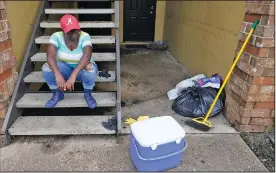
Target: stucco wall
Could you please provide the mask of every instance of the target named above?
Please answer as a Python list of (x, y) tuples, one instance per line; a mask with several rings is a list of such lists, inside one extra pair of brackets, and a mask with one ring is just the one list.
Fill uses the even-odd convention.
[(200, 73), (208, 75), (218, 72), (223, 76), (225, 76), (231, 65), (235, 54), (235, 50), (237, 46), (237, 38), (244, 15), (244, 9), (245, 1), (166, 1), (166, 9), (164, 33), (164, 39), (168, 44), (171, 52), (188, 70), (193, 75)]
[(28, 44), (32, 29), (32, 26), (36, 17), (36, 15), (39, 9), (40, 1), (6, 1), (7, 9), (7, 14), (10, 25), (12, 32), (13, 53), (16, 57), (18, 62), (17, 64), (17, 68), (19, 68), (23, 59), (25, 52), (25, 50)]

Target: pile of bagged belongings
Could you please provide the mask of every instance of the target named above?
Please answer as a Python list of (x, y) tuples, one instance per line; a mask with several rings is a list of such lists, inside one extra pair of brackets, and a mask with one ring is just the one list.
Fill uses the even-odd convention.
[[(198, 117), (204, 117), (207, 113), (223, 82), (222, 77), (217, 74), (212, 75), (209, 79), (204, 74), (200, 74), (188, 79), (184, 80), (177, 84), (175, 88), (171, 90), (167, 93), (169, 99), (174, 100), (173, 103), (172, 108), (176, 113), (185, 117), (189, 117), (193, 118)], [(216, 116), (223, 111), (225, 102), (225, 91), (223, 90), (210, 115), (210, 117)]]

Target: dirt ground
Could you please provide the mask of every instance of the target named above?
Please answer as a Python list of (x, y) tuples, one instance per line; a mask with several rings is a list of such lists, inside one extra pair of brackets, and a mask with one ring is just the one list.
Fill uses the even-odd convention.
[(241, 136), (245, 142), (246, 142), (249, 147), (255, 154), (259, 159), (266, 167), (269, 171), (274, 172), (275, 172), (275, 146), (274, 146), (272, 141), (268, 138), (269, 135), (274, 137), (274, 134), (262, 133), (241, 133)]

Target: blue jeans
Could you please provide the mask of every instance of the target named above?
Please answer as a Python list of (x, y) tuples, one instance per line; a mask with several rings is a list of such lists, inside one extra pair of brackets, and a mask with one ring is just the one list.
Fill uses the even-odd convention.
[[(76, 80), (82, 82), (83, 86), (84, 89), (88, 89), (92, 90), (95, 84), (95, 81), (97, 77), (98, 73), (98, 69), (96, 64), (91, 62), (86, 68), (82, 69), (78, 75)], [(46, 63), (42, 66), (42, 70), (44, 78), (47, 83), (47, 84), (51, 90), (59, 88), (58, 87), (56, 81), (55, 76), (52, 70), (48, 64), (49, 63)], [(63, 76), (66, 82), (68, 80), (72, 73), (74, 69), (74, 68), (70, 66), (66, 63), (61, 61), (57, 61), (57, 66), (59, 70)], [(93, 66), (93, 69), (91, 69), (91, 66)], [(90, 68), (89, 66), (90, 64)]]

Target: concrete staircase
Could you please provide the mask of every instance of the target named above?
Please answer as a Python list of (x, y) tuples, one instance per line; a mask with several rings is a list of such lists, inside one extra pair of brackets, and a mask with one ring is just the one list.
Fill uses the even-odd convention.
[[(58, 9), (52, 8), (54, 1), (42, 1), (28, 46), (22, 65), (18, 80), (13, 94), (2, 130), (6, 138), (6, 144), (10, 143), (10, 136), (27, 135), (80, 135), (103, 134), (115, 134), (119, 135), (121, 132), (121, 104), (120, 81), (120, 52), (119, 29), (119, 1), (111, 1), (114, 5), (114, 9)], [(98, 76), (96, 82), (116, 82), (116, 92), (98, 92), (92, 93), (97, 102), (98, 107), (116, 107), (117, 126), (117, 130), (107, 130), (102, 126), (102, 122), (106, 121), (115, 115), (92, 115), (93, 110), (91, 110), (91, 115), (61, 116), (57, 115), (41, 116), (23, 116), (24, 109), (30, 109), (37, 108), (44, 112), (45, 104), (51, 97), (53, 93), (42, 91), (33, 92), (29, 91), (30, 84), (35, 83), (45, 83), (43, 76), (41, 71), (35, 71), (35, 64), (38, 63), (46, 62), (46, 52), (40, 52), (41, 45), (47, 45), (49, 41), (50, 35), (45, 35), (45, 29), (53, 28), (60, 29), (59, 21), (49, 21), (49, 15), (68, 14), (109, 14), (114, 15), (114, 21), (80, 21), (81, 28), (109, 28), (117, 30), (115, 36), (92, 36), (92, 41), (93, 45), (100, 45), (107, 44), (115, 45), (116, 51), (111, 53), (107, 52), (93, 53), (93, 60), (97, 62), (107, 62), (111, 61), (116, 63), (116, 71), (107, 71), (112, 76), (107, 78)], [(83, 92), (65, 92), (65, 99), (60, 101), (54, 109), (66, 109), (83, 108), (88, 107), (83, 97)]]

